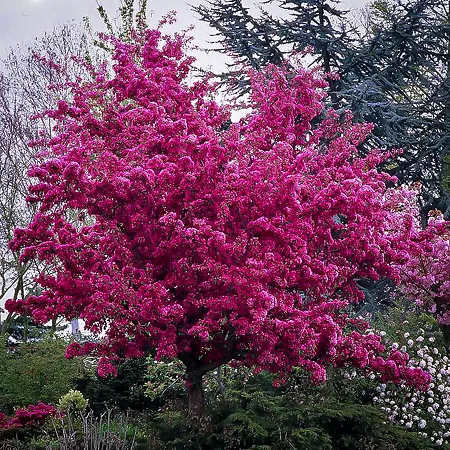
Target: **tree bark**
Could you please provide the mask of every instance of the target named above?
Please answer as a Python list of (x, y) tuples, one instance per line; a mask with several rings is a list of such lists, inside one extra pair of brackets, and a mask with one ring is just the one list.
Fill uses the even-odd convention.
[(441, 324), (439, 325), (443, 336), (444, 342), (447, 347), (450, 346), (450, 325), (445, 324)]
[(208, 428), (210, 424), (210, 420), (206, 415), (204, 394), (203, 387), (203, 376), (207, 373), (229, 362), (239, 354), (235, 352), (231, 352), (217, 360), (202, 364), (201, 358), (200, 360), (187, 353), (179, 355), (180, 360), (183, 362), (186, 368), (186, 385), (188, 401), (188, 419), (199, 428)]
[(0, 323), (0, 339), (6, 338), (5, 337), (13, 318), (13, 313), (8, 313), (8, 314), (4, 321)]
[(448, 302), (445, 297), (443, 298), (439, 298), (435, 299), (436, 308), (436, 312), (435, 316), (438, 320), (440, 330), (441, 330), (444, 342), (446, 347), (450, 347), (450, 325), (445, 323), (439, 323), (439, 316), (444, 314), (448, 312), (448, 306), (447, 308)]
[(188, 408), (188, 418), (192, 421), (198, 421), (202, 422), (205, 417), (205, 402), (203, 388), (203, 376), (195, 373), (188, 373), (187, 380)]

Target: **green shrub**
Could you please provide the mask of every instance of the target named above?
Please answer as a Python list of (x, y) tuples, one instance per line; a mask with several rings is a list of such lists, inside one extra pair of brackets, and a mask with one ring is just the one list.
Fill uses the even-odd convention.
[(90, 407), (98, 417), (105, 409), (113, 407), (123, 410), (131, 409), (140, 411), (160, 406), (160, 403), (155, 405), (153, 401), (144, 395), (147, 372), (147, 365), (146, 358), (132, 359), (123, 361), (118, 367), (118, 373), (117, 377), (110, 376), (107, 378), (101, 378), (95, 373), (86, 374), (75, 381), (76, 387), (89, 401)]
[(84, 398), (83, 394), (80, 391), (71, 389), (69, 392), (61, 397), (58, 402), (58, 407), (61, 411), (74, 413), (81, 412), (85, 411), (88, 405), (88, 400)]
[(11, 414), (15, 407), (35, 404), (41, 401), (45, 403), (56, 404), (59, 398), (73, 388), (75, 379), (79, 377), (82, 372), (82, 360), (67, 360), (64, 355), (67, 343), (61, 339), (47, 338), (39, 342), (20, 345), (12, 351), (8, 350), (5, 346), (0, 346), (0, 408)]
[(329, 370), (330, 382), (320, 387), (312, 386), (306, 374), (299, 370), (287, 384), (279, 388), (273, 387), (273, 376), (263, 373), (249, 377), (248, 372), (241, 372), (237, 375), (235, 369), (229, 369), (232, 376), (223, 378), (226, 388), (223, 396), (218, 390), (209, 396), (208, 409), (210, 420), (201, 431), (190, 425), (182, 408), (176, 409), (173, 402), (161, 411), (155, 414), (153, 423), (162, 449), (186, 450), (257, 449), (285, 450), (289, 448), (315, 450), (432, 450), (433, 444), (417, 433), (408, 432), (402, 428), (386, 422), (385, 417), (378, 407), (369, 403), (375, 385), (374, 381), (362, 379), (349, 381), (344, 378), (344, 372)]

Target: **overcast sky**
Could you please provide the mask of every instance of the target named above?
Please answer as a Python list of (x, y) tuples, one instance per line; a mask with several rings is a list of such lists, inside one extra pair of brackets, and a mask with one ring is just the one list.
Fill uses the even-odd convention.
[[(82, 22), (83, 17), (89, 17), (94, 31), (103, 29), (101, 21), (96, 10), (98, 1), (105, 7), (109, 13), (110, 17), (114, 17), (120, 4), (120, 0), (0, 0), (0, 57), (5, 56), (8, 48), (14, 47), (18, 44), (25, 46), (37, 37), (41, 36), (46, 32), (51, 32), (54, 28), (74, 20), (77, 24)], [(196, 27), (194, 33), (198, 45), (205, 46), (210, 36), (210, 29), (199, 21), (190, 9), (188, 4), (197, 5), (206, 1), (200, 0), (148, 0), (148, 8), (154, 12), (150, 24), (154, 24), (169, 11), (174, 10), (178, 11), (179, 24), (183, 29), (193, 23)], [(360, 0), (341, 0), (342, 9), (350, 9), (362, 7), (368, 1)], [(200, 62), (215, 64), (210, 55)], [(244, 0), (244, 4), (253, 5), (254, 1)]]

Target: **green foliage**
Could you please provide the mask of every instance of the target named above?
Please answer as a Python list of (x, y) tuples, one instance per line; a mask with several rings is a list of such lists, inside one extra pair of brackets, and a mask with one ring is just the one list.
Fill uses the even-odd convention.
[(64, 412), (72, 412), (72, 413), (85, 411), (88, 405), (88, 400), (84, 398), (83, 394), (80, 391), (71, 389), (68, 393), (64, 395), (59, 399), (58, 406), (59, 409)]
[(386, 334), (386, 338), (388, 342), (397, 342), (401, 345), (405, 345), (408, 339), (403, 336), (408, 332), (411, 336), (418, 337), (418, 330), (423, 329), (426, 334), (435, 338), (434, 346), (444, 350), (445, 343), (438, 324), (435, 317), (407, 299), (400, 298), (394, 306), (390, 308), (384, 313), (375, 315), (370, 320), (376, 330), (383, 330)]
[(47, 403), (55, 404), (61, 396), (74, 387), (74, 381), (83, 371), (81, 361), (67, 360), (64, 355), (67, 344), (63, 339), (47, 338), (39, 342), (34, 343), (22, 344), (13, 350), (9, 350), (5, 345), (0, 346), (0, 408), (11, 414), (14, 407), (38, 403), (40, 401)]
[(377, 33), (389, 24), (390, 19), (395, 11), (395, 5), (389, 0), (376, 0), (369, 4), (368, 9), (369, 16), (368, 19), (368, 24), (371, 32), (374, 36)]
[(97, 9), (98, 12), (101, 18), (107, 29), (110, 34), (113, 34), (114, 32), (113, 28), (106, 11), (103, 6), (99, 5)]
[(151, 356), (147, 358), (148, 370), (145, 394), (149, 399), (163, 401), (172, 398), (178, 398), (183, 396), (186, 390), (183, 376), (185, 372), (185, 369), (183, 365), (179, 360), (165, 361), (157, 361)]
[(153, 426), (157, 429), (161, 449), (240, 449), (262, 449), (269, 448), (273, 450), (292, 448), (315, 450), (349, 449), (400, 450), (424, 450), (434, 448), (423, 437), (386, 422), (382, 412), (375, 406), (369, 403), (374, 382), (363, 378), (354, 379), (350, 382), (343, 377), (343, 372), (330, 370), (331, 381), (320, 387), (313, 387), (304, 372), (298, 370), (287, 384), (279, 388), (273, 387), (273, 377), (265, 373), (249, 377), (247, 373), (241, 372), (237, 376), (235, 371), (231, 370), (232, 377), (223, 377), (226, 388), (224, 396), (217, 391), (209, 398), (208, 409), (210, 421), (201, 432), (190, 426), (182, 409), (176, 410), (173, 403), (155, 415)]
[[(125, 42), (129, 42), (132, 38), (132, 32), (136, 31), (141, 34), (147, 29), (147, 0), (138, 0), (135, 8), (135, 0), (123, 0), (118, 10), (119, 17), (115, 18), (111, 21), (110, 17), (102, 4), (98, 4), (97, 11), (109, 34), (116, 36)], [(94, 45), (109, 53), (112, 51), (102, 40), (93, 38)], [(89, 18), (84, 16), (83, 20), (86, 31), (92, 35), (92, 30)]]
[(102, 378), (95, 374), (88, 374), (76, 380), (76, 386), (84, 395), (89, 401), (91, 409), (98, 415), (108, 407), (116, 407), (124, 410), (128, 409), (141, 410), (152, 407), (153, 403), (144, 394), (145, 390), (144, 385), (146, 381), (147, 369), (146, 358), (134, 359), (127, 360), (118, 366), (118, 373), (117, 377)]

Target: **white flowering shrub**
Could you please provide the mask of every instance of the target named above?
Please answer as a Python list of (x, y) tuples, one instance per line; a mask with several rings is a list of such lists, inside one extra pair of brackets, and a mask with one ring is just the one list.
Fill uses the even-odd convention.
[(422, 435), (427, 437), (437, 446), (449, 445), (450, 441), (450, 361), (440, 343), (439, 333), (435, 328), (429, 327), (426, 332), (423, 328), (415, 329), (404, 320), (403, 324), (408, 326), (409, 330), (401, 333), (397, 331), (396, 341), (391, 344), (392, 348), (408, 353), (410, 357), (409, 364), (413, 367), (420, 367), (431, 373), (432, 381), (427, 392), (413, 390), (405, 385), (379, 384), (376, 389), (377, 393), (373, 400), (385, 413), (389, 421), (399, 424), (412, 431), (417, 431)]

